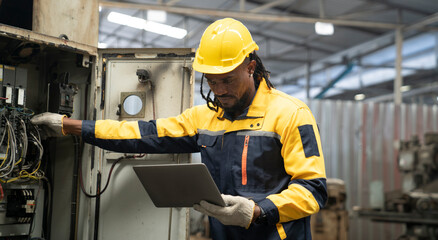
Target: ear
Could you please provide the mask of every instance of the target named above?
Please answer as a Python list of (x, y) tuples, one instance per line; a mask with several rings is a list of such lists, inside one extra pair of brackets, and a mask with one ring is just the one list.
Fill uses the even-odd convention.
[(249, 74), (253, 74), (255, 72), (256, 66), (256, 62), (255, 60), (251, 60), (247, 66), (247, 69)]

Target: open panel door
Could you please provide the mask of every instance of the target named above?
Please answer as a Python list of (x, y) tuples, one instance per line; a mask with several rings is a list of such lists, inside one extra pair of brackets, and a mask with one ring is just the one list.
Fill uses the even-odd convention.
[[(194, 49), (105, 49), (99, 53), (97, 78), (95, 90), (95, 119), (112, 119), (121, 121), (150, 120), (178, 115), (193, 104), (194, 79), (194, 72), (192, 68)], [(95, 184), (97, 172), (102, 172), (102, 188), (103, 188), (112, 164), (117, 159), (121, 157), (129, 159), (120, 162), (113, 171), (108, 189), (98, 200), (99, 215), (98, 219), (98, 238), (107, 240), (116, 239), (188, 239), (188, 232), (189, 220), (188, 209), (182, 208), (156, 208), (133, 171), (132, 166), (138, 165), (172, 163), (185, 163), (190, 162), (190, 154), (132, 154), (126, 155), (96, 148), (90, 152), (95, 160), (91, 172), (90, 184)]]

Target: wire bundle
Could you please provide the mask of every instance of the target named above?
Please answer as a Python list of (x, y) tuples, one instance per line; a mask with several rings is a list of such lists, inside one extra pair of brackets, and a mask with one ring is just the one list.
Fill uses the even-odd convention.
[[(29, 119), (34, 113), (30, 110), (22, 108), (15, 108), (10, 107), (0, 109), (0, 120), (4, 122), (3, 132), (1, 133), (0, 146), (0, 153), (4, 153), (4, 157), (0, 157), (0, 183), (7, 183), (19, 181), (38, 180), (44, 177), (44, 172), (40, 169), (42, 157), (44, 152), (41, 142), (41, 138), (38, 129), (30, 123)], [(25, 159), (28, 154), (29, 144), (31, 144), (37, 149), (38, 153), (29, 159)], [(30, 129), (26, 126), (31, 126), (34, 128)]]

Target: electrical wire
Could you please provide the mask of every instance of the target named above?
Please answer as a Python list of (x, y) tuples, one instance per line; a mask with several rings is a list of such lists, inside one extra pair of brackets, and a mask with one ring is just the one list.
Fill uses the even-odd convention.
[(28, 145), (28, 141), (27, 130), (25, 122), (20, 117), (20, 122), (22, 126), (23, 136), (23, 145), (22, 154), (20, 160), (21, 162), (22, 160), (22, 165), (26, 164), (25, 163), (25, 158), (27, 153)]
[[(44, 173), (41, 171), (39, 169), (41, 165), (41, 155), (36, 168), (36, 169), (32, 170), (34, 171), (30, 173), (25, 170), (22, 170), (20, 171), (18, 176), (13, 178), (10, 178), (6, 180), (0, 179), (0, 182), (6, 183), (10, 183), (16, 181), (20, 179), (26, 178), (36, 180), (38, 180), (44, 177)], [(42, 153), (42, 151), (39, 152)]]
[(100, 191), (96, 192), (96, 194), (91, 194), (86, 191), (84, 186), (83, 179), (81, 162), (83, 162), (80, 159), (79, 163), (79, 174), (80, 186), (82, 191), (86, 196), (90, 198), (94, 198), (98, 197), (104, 193), (109, 185), (110, 180), (112, 175), (113, 170), (117, 163), (118, 163), (123, 160), (134, 158), (140, 158), (145, 156), (145, 154), (140, 154), (136, 155), (127, 155), (120, 157), (115, 161), (113, 163), (111, 166), (109, 174), (104, 188)]
[[(9, 148), (10, 148), (9, 143), (10, 136), (9, 134), (9, 130), (8, 133), (7, 147), (6, 151), (5, 156), (4, 158), (0, 158), (1, 159), (3, 160), (2, 165), (1, 163), (0, 168), (3, 166), (8, 156)], [(7, 131), (5, 127), (5, 132)]]
[(22, 134), (22, 143), (20, 159), (16, 162), (14, 166), (16, 166), (20, 163), (23, 163), (21, 164), (23, 167), (25, 159), (27, 151), (28, 143), (27, 133), (26, 126), (24, 122), (21, 118), (19, 118), (21, 126)]
[(17, 111), (21, 114), (25, 116), (33, 116), (34, 114), (34, 113), (31, 109), (23, 108), (16, 108)]
[(10, 142), (11, 148), (10, 155), (10, 159), (6, 166), (1, 169), (0, 168), (0, 172), (9, 168), (9, 170), (5, 173), (1, 175), (0, 174), (0, 178), (2, 178), (8, 176), (13, 170), (15, 165), (16, 159), (16, 140), (14, 131), (12, 126), (8, 119), (6, 117), (6, 123), (8, 127), (8, 133), (10, 137)]
[(106, 190), (109, 184), (110, 179), (112, 174), (112, 172), (116, 164), (120, 162), (120, 161), (128, 158), (130, 157), (125, 156), (121, 156), (123, 157), (119, 157), (116, 161), (114, 161), (110, 169), (109, 175), (108, 175), (106, 183), (104, 188), (100, 191), (96, 192), (96, 194), (90, 194), (85, 190), (83, 182), (82, 171), (81, 162), (80, 160), (79, 167), (79, 174), (81, 189), (84, 194), (88, 197), (90, 198), (94, 198), (98, 197), (103, 194)]
[[(46, 222), (46, 226), (49, 226), (50, 222), (51, 210), (52, 193), (52, 189), (51, 184), (48, 178), (44, 176), (45, 177), (41, 177), (41, 180), (45, 181), (47, 185), (47, 200), (45, 204), (45, 208), (47, 209)], [(44, 230), (43, 233), (44, 235)]]
[[(4, 200), (5, 195), (3, 187), (6, 184), (16, 182), (20, 184), (33, 185), (38, 181), (39, 184), (38, 191), (32, 192), (29, 190), (23, 190), (24, 198), (31, 198), (35, 200), (35, 206), (33, 214), (28, 217), (24, 217), (18, 218), (18, 222), (23, 223), (30, 223), (28, 234), (29, 240), (35, 228), (34, 220), (35, 220), (36, 209), (39, 204), (38, 198), (40, 191), (44, 188), (43, 181), (47, 182), (48, 196), (47, 205), (51, 206), (51, 185), (41, 168), (44, 149), (42, 145), (40, 131), (37, 126), (33, 125), (29, 120), (35, 113), (31, 110), (26, 108), (6, 107), (0, 107), (0, 122), (3, 126), (0, 135), (0, 148), (3, 155), (0, 159), (0, 202)], [(47, 206), (47, 212), (50, 213), (51, 209)], [(29, 146), (32, 146), (32, 151), (30, 152)]]
[[(12, 125), (8, 118), (3, 114), (2, 115), (5, 120), (5, 129), (3, 133), (2, 141), (6, 132), (8, 132), (8, 136), (6, 154), (4, 158), (0, 158), (0, 160), (3, 160), (0, 166), (0, 182), (5, 183), (13, 182), (21, 179), (26, 180), (38, 180), (45, 175), (40, 169), (42, 161), (42, 157), (44, 152), (40, 137), (39, 130), (32, 124), (34, 132), (30, 131), (28, 137), (28, 129), (22, 117), (16, 116), (19, 121), (21, 129), (19, 133), (21, 137), (18, 145), (17, 143), (17, 139)], [(28, 150), (28, 143), (31, 142), (38, 149), (39, 153), (33, 162), (25, 162), (26, 155)], [(32, 113), (22, 113), (24, 118), (29, 118), (29, 115), (33, 115), (33, 111)], [(11, 108), (7, 108), (10, 109), (19, 110), (23, 112), (27, 109)], [(20, 157), (17, 162), (17, 153)], [(18, 168), (19, 163), (23, 163)], [(0, 113), (3, 111), (1, 108)]]
[(35, 224), (33, 224), (35, 217), (38, 205), (38, 199), (40, 191), (42, 187), (42, 183), (40, 179), (38, 182), (38, 190), (36, 194), (34, 194), (34, 212), (32, 218), (31, 216), (30, 224), (29, 228), (28, 237), (31, 238), (31, 234), (33, 233), (35, 226)]
[[(0, 146), (3, 144), (4, 138), (6, 134), (6, 127), (5, 130), (3, 132), (0, 142)], [(4, 117), (3, 113), (2, 116), (3, 117)]]
[(44, 153), (44, 150), (40, 140), (33, 134), (31, 132), (30, 136), (31, 135), (34, 141), (32, 141), (36, 146), (39, 149), (38, 162), (36, 169), (30, 174), (32, 174), (36, 173), (39, 169), (41, 165), (42, 158)]

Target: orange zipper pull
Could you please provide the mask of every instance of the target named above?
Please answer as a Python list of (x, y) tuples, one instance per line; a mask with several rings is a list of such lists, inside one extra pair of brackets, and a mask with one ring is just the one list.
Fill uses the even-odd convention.
[(248, 135), (246, 135), (245, 138), (243, 150), (242, 155), (242, 161), (241, 165), (242, 173), (242, 185), (246, 185), (247, 183), (247, 159), (248, 145), (250, 136)]

